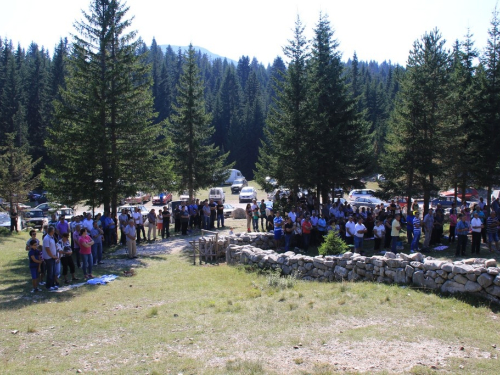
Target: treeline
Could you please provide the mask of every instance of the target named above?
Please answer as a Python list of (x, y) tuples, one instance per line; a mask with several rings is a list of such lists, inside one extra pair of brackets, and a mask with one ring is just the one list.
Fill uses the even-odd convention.
[(387, 181), (382, 185), (386, 194), (404, 196), (410, 201), (412, 197), (423, 196), (425, 212), (430, 198), (444, 188), (452, 187), (465, 202), (466, 187), (474, 186), (487, 188), (487, 200), (490, 205), (492, 188), (497, 185), (500, 177), (500, 19), (495, 9), (488, 32), (489, 36), (484, 51), (479, 51), (475, 48), (472, 35), (469, 31), (463, 40), (455, 42), (451, 51), (445, 48), (445, 41), (437, 28), (425, 34), (415, 42), (409, 56), (405, 74), (400, 77), (400, 89), (388, 122), (388, 134), (384, 152), (380, 161)]
[[(215, 131), (211, 140), (223, 153), (229, 152), (228, 162), (235, 162), (235, 168), (240, 169), (247, 178), (252, 178), (261, 141), (264, 137), (263, 129), (270, 110), (277, 97), (277, 83), (282, 82), (288, 68), (281, 57), (276, 57), (272, 64), (265, 66), (256, 59), (242, 56), (235, 65), (224, 59), (212, 59), (198, 51), (194, 56), (203, 81), (206, 111), (210, 114)], [(5, 39), (0, 41), (0, 139), (5, 139), (5, 134), (16, 133), (16, 146), (27, 145), (33, 160), (41, 159), (34, 171), (37, 176), (46, 165), (57, 161), (50, 160), (44, 143), (48, 129), (52, 127), (54, 115), (54, 100), (59, 98), (58, 88), (64, 88), (67, 74), (67, 61), (71, 53), (71, 44), (63, 38), (52, 52), (33, 42), (26, 50), (19, 45), (14, 47), (12, 41)], [(403, 72), (402, 68), (386, 62), (381, 63), (358, 61), (355, 55), (342, 65), (342, 73), (346, 78), (353, 95), (357, 98), (359, 111), (364, 113), (365, 119), (369, 124), (369, 131), (373, 136), (374, 148), (376, 155), (383, 149), (388, 119), (398, 88), (398, 78)], [(155, 114), (153, 122), (158, 124), (171, 119), (177, 95), (177, 88), (184, 64), (183, 51), (160, 47), (154, 39), (149, 47), (141, 41), (136, 53), (144, 57), (144, 61), (152, 66), (149, 72), (152, 80), (151, 90), (153, 97)]]

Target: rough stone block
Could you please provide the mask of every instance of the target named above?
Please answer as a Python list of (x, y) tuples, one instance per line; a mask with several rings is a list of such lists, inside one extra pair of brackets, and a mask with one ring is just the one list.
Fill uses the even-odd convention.
[(494, 296), (499, 297), (500, 297), (500, 287), (495, 285), (493, 285), (486, 288), (486, 292)]
[(496, 267), (488, 267), (487, 271), (488, 273), (488, 274), (496, 276), (497, 275), (500, 273), (500, 268)]
[(446, 262), (448, 263), (444, 263), (441, 267), (441, 270), (448, 272), (452, 272), (453, 268), (454, 265), (452, 263)]
[(395, 273), (394, 280), (396, 283), (401, 284), (405, 284), (406, 282), (406, 273), (404, 268), (398, 268)]
[(460, 274), (458, 274), (452, 279), (456, 282), (465, 285), (469, 280), (464, 276)]
[(474, 271), (474, 269), (471, 265), (463, 264), (455, 264), (453, 267), (452, 272), (455, 274), (466, 274), (470, 271)]
[(465, 291), (471, 293), (479, 292), (482, 288), (481, 285), (476, 282), (475, 282), (468, 280), (466, 284), (465, 285)]
[(485, 261), (484, 265), (486, 268), (491, 267), (496, 267), (497, 265), (497, 261), (494, 259), (489, 259)]
[(334, 274), (337, 275), (342, 278), (346, 278), (349, 272), (346, 268), (340, 266), (336, 266), (334, 270)]
[(423, 286), (430, 289), (437, 289), (438, 287), (437, 283), (433, 279), (429, 277), (425, 277), (424, 279)]
[(472, 273), (467, 273), (469, 274), (466, 274), (467, 279), (469, 279), (471, 281), (475, 282), (477, 279), (477, 275), (476, 275)]
[(441, 291), (444, 292), (452, 293), (461, 292), (465, 292), (465, 285), (453, 281), (447, 280), (441, 287)]
[(416, 271), (415, 271), (412, 276), (412, 282), (413, 284), (421, 287), (422, 285), (423, 287), (424, 279), (424, 272), (420, 270)]
[(477, 282), (484, 288), (486, 288), (493, 284), (494, 276), (484, 273), (477, 278)]
[(413, 267), (409, 265), (408, 264), (405, 268), (405, 272), (407, 277), (412, 278), (413, 274), (415, 271)]

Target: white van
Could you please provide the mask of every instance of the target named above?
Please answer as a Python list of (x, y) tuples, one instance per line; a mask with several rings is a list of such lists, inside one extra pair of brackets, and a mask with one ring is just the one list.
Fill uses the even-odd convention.
[(243, 179), (244, 177), (240, 171), (235, 169), (229, 169), (229, 174), (227, 179), (225, 182), (226, 185), (232, 185), (235, 179)]
[(215, 188), (211, 188), (209, 191), (208, 199), (213, 201), (216, 202), (222, 201), (222, 203), (225, 203), (225, 195), (224, 191), (222, 187), (213, 187)]

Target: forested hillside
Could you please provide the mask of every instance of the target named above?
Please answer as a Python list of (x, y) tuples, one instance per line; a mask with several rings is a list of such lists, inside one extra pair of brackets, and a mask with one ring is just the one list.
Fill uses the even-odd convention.
[[(229, 152), (228, 162), (235, 162), (235, 168), (240, 169), (247, 178), (252, 179), (267, 116), (276, 96), (276, 82), (282, 80), (288, 65), (278, 56), (271, 65), (265, 66), (255, 57), (241, 56), (236, 65), (221, 58), (213, 59), (197, 50), (196, 59), (205, 87), (205, 105), (215, 130), (212, 141), (224, 153)], [(65, 87), (66, 61), (71, 47), (65, 38), (51, 51), (34, 43), (27, 47), (13, 44), (11, 40), (3, 39), (0, 43), (0, 139), (5, 139), (6, 133), (16, 133), (16, 146), (29, 145), (29, 152), (34, 160), (41, 158), (34, 171), (37, 176), (47, 163), (58, 162), (49, 160), (44, 143), (48, 129), (52, 127), (54, 113), (53, 102), (58, 96), (58, 87)], [(383, 149), (388, 120), (398, 88), (398, 80), (405, 70), (388, 62), (359, 61), (355, 55), (344, 62), (344, 72), (351, 91), (357, 101), (359, 110), (369, 123), (370, 132), (373, 136), (374, 149), (377, 154)], [(154, 39), (150, 45), (142, 43), (137, 51), (151, 66), (152, 90), (156, 124), (171, 119), (184, 59), (181, 51), (170, 48), (162, 49)]]

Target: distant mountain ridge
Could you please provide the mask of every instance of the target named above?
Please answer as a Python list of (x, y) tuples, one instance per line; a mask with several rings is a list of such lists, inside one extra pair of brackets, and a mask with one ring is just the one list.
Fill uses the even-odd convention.
[[(214, 53), (202, 47), (197, 46), (193, 46), (193, 47), (197, 53), (199, 50), (202, 54), (206, 54), (212, 61), (217, 58), (223, 59), (221, 60), (227, 59), (227, 61), (232, 63), (237, 66), (237, 61), (231, 59)], [(187, 51), (188, 47), (189, 46), (181, 46), (171, 45), (170, 46), (176, 53), (179, 49), (179, 48), (183, 51)], [(159, 46), (164, 53), (169, 45), (159, 45)]]

